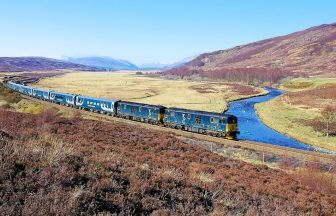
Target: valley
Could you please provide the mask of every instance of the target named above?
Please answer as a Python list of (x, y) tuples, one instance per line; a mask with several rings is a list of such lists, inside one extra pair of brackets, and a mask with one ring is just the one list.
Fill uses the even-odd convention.
[(227, 103), (230, 101), (257, 95), (265, 94), (267, 92), (261, 88), (254, 87), (238, 83), (230, 83), (223, 81), (214, 82), (212, 81), (205, 81), (201, 82), (184, 80), (171, 80), (164, 78), (138, 75), (134, 72), (121, 71), (111, 73), (103, 72), (85, 73), (68, 73), (64, 75), (50, 78), (46, 78), (33, 85), (35, 87), (78, 94), (87, 95), (104, 98), (113, 99), (129, 100), (129, 101), (160, 105), (190, 109), (217, 112), (223, 112), (227, 107)]

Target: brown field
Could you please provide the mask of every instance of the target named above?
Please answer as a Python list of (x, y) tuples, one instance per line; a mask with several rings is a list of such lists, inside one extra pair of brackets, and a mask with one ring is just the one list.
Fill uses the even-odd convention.
[[(333, 176), (321, 175), (308, 167), (292, 174), (279, 170), (271, 169), (262, 165), (253, 165), (214, 154), (200, 147), (194, 146), (179, 139), (172, 133), (147, 130), (127, 124), (117, 124), (87, 120), (82, 120), (80, 116), (75, 116), (71, 119), (59, 118), (51, 110), (38, 115), (22, 114), (0, 110), (0, 142), (2, 162), (0, 168), (0, 210), (4, 215), (33, 214), (43, 215), (54, 214), (123, 214), (142, 214), (165, 215), (173, 214), (194, 215), (244, 214), (249, 215), (293, 215), (301, 214), (332, 215), (336, 213), (336, 198)], [(308, 172), (310, 177), (314, 177), (314, 183), (307, 178)]]
[(128, 72), (99, 72), (89, 73), (85, 72), (83, 73), (68, 73), (62, 76), (43, 79), (33, 86), (37, 87), (71, 93), (107, 98), (112, 98), (152, 104), (160, 104), (165, 106), (219, 112), (223, 112), (227, 106), (227, 101), (259, 94), (265, 93), (263, 89), (237, 83), (213, 82), (199, 82), (183, 80), (172, 80), (157, 78), (143, 76)]

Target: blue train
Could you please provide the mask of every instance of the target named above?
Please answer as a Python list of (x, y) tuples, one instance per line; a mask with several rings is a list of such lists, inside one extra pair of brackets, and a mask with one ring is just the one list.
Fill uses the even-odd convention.
[(238, 128), (238, 121), (236, 116), (225, 114), (209, 112), (191, 110), (176, 108), (168, 108), (163, 106), (108, 99), (97, 98), (93, 97), (71, 94), (34, 88), (16, 83), (9, 80), (6, 84), (9, 88), (13, 90), (29, 96), (67, 106), (99, 113), (151, 124), (203, 134), (231, 139), (236, 139), (239, 133)]
[(157, 105), (152, 105), (139, 103), (123, 101), (119, 101), (118, 103), (117, 114), (118, 117), (126, 118), (132, 120), (143, 122), (147, 123), (160, 125), (164, 125), (164, 115), (165, 107)]
[(102, 114), (106, 114), (114, 116), (116, 116), (117, 110), (117, 104), (118, 100), (113, 100), (98, 98), (91, 97), (78, 95), (77, 94), (75, 103), (78, 108), (90, 111), (93, 111), (98, 112)]

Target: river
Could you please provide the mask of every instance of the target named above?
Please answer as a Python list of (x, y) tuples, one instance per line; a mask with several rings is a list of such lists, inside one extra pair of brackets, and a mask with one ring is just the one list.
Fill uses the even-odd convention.
[(308, 145), (289, 137), (274, 130), (265, 125), (258, 116), (254, 107), (255, 104), (267, 101), (277, 97), (284, 93), (280, 90), (273, 88), (268, 87), (264, 88), (269, 92), (267, 95), (260, 96), (229, 102), (229, 108), (225, 113), (230, 114), (237, 116), (239, 125), (238, 124), (240, 134), (237, 139), (247, 140), (265, 143), (274, 145), (283, 146), (304, 150), (314, 150), (314, 148)]

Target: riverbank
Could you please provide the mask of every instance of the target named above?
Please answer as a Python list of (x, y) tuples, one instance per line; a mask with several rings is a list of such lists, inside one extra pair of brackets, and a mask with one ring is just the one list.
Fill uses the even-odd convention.
[(258, 116), (254, 107), (256, 103), (260, 103), (271, 100), (277, 97), (283, 93), (282, 91), (272, 88), (267, 88), (265, 89), (270, 92), (267, 95), (240, 100), (229, 103), (229, 109), (226, 113), (234, 115), (238, 117), (239, 121), (239, 125), (240, 135), (237, 137), (240, 139), (271, 144), (273, 145), (289, 147), (304, 150), (313, 150), (309, 145), (300, 142), (296, 140), (282, 134), (272, 129), (264, 124)]
[(286, 135), (305, 143), (318, 147), (334, 151), (336, 151), (336, 136), (331, 136), (327, 137), (325, 134), (325, 128), (321, 114), (323, 108), (328, 105), (335, 105), (336, 95), (336, 78), (301, 78), (292, 80), (281, 85), (280, 88), (289, 92), (272, 100), (255, 105), (259, 117), (266, 125)]

